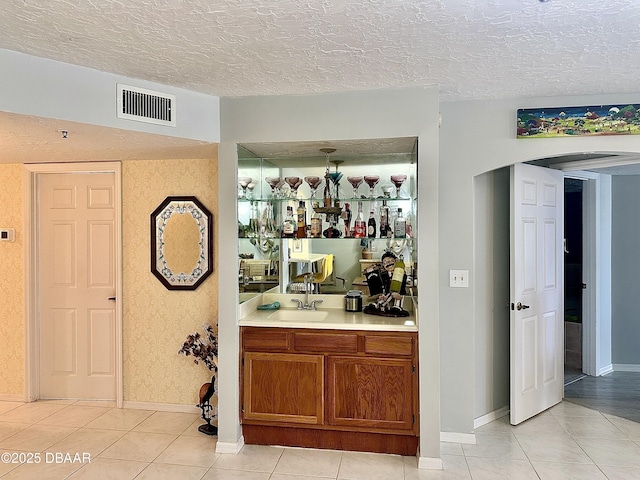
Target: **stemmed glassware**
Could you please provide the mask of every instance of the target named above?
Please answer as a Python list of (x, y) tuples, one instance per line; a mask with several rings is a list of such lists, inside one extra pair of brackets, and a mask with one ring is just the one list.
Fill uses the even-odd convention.
[(358, 195), (358, 190), (359, 186), (363, 183), (363, 179), (364, 180), (362, 176), (348, 176), (347, 179), (352, 186), (353, 188), (353, 198), (359, 198)]
[(239, 177), (238, 179), (238, 183), (241, 188), (242, 188), (242, 192), (239, 198), (247, 198), (246, 193), (248, 185), (254, 180), (250, 177)]
[(271, 189), (273, 198), (277, 198), (278, 196), (278, 185), (281, 181), (281, 177), (266, 177), (265, 179)]
[(314, 200), (315, 194), (318, 188), (322, 182), (322, 178), (318, 176), (305, 176), (304, 179), (308, 184), (310, 186), (311, 192), (311, 200)]
[(248, 193), (247, 198), (253, 199), (253, 191), (257, 184), (256, 182), (252, 180), (247, 186), (247, 189)]
[(391, 182), (395, 185), (396, 189), (396, 198), (401, 198), (400, 195), (400, 190), (402, 185), (407, 178), (407, 175), (401, 174), (395, 174), (390, 177)]
[(302, 179), (296, 176), (287, 176), (289, 177), (285, 177), (285, 179), (286, 183), (290, 186), (291, 190), (291, 197), (295, 198), (296, 196), (297, 198), (297, 191), (298, 187), (302, 184)]
[(380, 178), (378, 175), (365, 175), (364, 178), (365, 183), (370, 187), (370, 191), (369, 198), (375, 198), (374, 193), (374, 189), (378, 182), (379, 182)]

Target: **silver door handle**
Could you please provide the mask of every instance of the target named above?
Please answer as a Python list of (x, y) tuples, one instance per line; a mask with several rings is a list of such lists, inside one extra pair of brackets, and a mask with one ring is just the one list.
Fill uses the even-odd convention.
[(516, 308), (518, 311), (530, 308), (530, 306), (528, 305), (523, 304), (520, 302), (518, 302), (516, 306)]
[(112, 297), (108, 297), (108, 300), (112, 301), (116, 301), (116, 297), (114, 296)]

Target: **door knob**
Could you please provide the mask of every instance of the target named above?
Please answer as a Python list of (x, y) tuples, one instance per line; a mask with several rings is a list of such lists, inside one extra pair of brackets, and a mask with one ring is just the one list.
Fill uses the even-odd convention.
[(516, 306), (516, 307), (518, 311), (530, 308), (530, 306), (528, 305), (523, 304), (520, 302), (518, 302)]
[(113, 301), (117, 300), (116, 299), (116, 297), (114, 296), (112, 297), (108, 297), (108, 300)]

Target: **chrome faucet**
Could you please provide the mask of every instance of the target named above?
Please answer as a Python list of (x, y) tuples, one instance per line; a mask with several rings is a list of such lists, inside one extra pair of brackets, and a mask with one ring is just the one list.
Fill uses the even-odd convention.
[(324, 301), (321, 299), (313, 300), (309, 304), (309, 292), (312, 286), (311, 278), (312, 274), (308, 273), (304, 275), (304, 279), (305, 299), (304, 305), (301, 300), (297, 299), (291, 299), (292, 302), (298, 302), (297, 310), (317, 310), (316, 303), (321, 303)]

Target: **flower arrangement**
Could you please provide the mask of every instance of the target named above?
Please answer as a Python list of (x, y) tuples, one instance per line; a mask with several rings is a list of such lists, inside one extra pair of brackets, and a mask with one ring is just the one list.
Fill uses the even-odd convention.
[(203, 337), (199, 332), (195, 332), (189, 335), (178, 352), (178, 354), (183, 354), (188, 357), (192, 356), (195, 364), (203, 363), (210, 371), (217, 372), (218, 368), (218, 341), (217, 328), (208, 323), (205, 323), (201, 326), (205, 334)]

